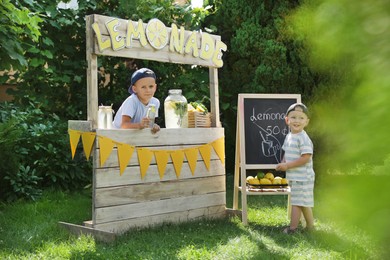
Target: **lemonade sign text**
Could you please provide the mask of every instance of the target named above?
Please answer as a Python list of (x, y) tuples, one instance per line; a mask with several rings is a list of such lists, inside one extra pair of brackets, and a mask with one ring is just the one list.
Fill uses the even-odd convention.
[[(185, 31), (184, 27), (179, 28), (173, 23), (169, 29), (159, 20), (155, 18), (150, 20), (146, 25), (141, 19), (137, 22), (129, 20), (120, 20), (115, 18), (106, 22), (105, 24), (109, 37), (104, 38), (98, 22), (92, 23), (92, 28), (95, 33), (100, 52), (110, 48), (116, 52), (125, 48), (133, 48), (136, 40), (142, 48), (150, 45), (155, 50), (163, 50), (166, 46), (170, 53), (176, 53), (182, 55), (190, 55), (195, 58), (207, 61), (211, 61), (214, 67), (223, 67), (222, 52), (227, 50), (226, 44), (209, 34), (204, 32), (192, 31), (193, 32)], [(123, 21), (125, 21), (125, 30), (123, 31), (119, 28), (123, 28)]]

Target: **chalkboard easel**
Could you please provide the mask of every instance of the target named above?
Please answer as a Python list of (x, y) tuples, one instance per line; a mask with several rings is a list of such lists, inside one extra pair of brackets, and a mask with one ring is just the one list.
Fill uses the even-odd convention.
[[(285, 137), (289, 131), (285, 121), (285, 114), (289, 106), (297, 102), (301, 102), (301, 96), (298, 94), (238, 94), (238, 101), (236, 143), (234, 187), (233, 209), (237, 211), (238, 205), (238, 192), (241, 191), (242, 217), (242, 221), (246, 226), (247, 222), (247, 195), (289, 195), (289, 192), (251, 192), (246, 189), (246, 174), (247, 170), (265, 169), (274, 169), (278, 163), (282, 161), (283, 154), (282, 147)], [(241, 179), (241, 188), (240, 184)]]

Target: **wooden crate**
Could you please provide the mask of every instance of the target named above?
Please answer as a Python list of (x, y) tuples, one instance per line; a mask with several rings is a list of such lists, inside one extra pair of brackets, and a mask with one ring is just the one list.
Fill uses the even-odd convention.
[[(203, 218), (219, 218), (225, 216), (226, 206), (225, 167), (213, 149), (211, 154), (210, 169), (207, 169), (202, 158), (199, 153), (196, 168), (193, 175), (185, 158), (179, 178), (177, 178), (172, 162), (168, 162), (164, 176), (161, 180), (154, 157), (143, 180), (141, 177), (137, 154), (135, 151), (124, 172), (120, 176), (116, 147), (102, 167), (100, 165), (98, 138), (97, 140), (93, 160), (94, 164), (93, 183), (93, 205), (92, 220), (88, 225), (98, 230), (120, 234), (132, 228), (142, 228), (164, 223), (176, 223)], [(163, 129), (153, 136), (148, 129), (140, 130), (112, 130), (96, 129), (97, 136), (106, 136), (118, 142), (129, 144), (133, 146), (154, 149), (180, 149), (198, 146), (212, 142), (224, 136), (224, 128), (189, 129)]]
[(188, 111), (188, 127), (191, 128), (199, 128), (204, 127), (202, 128), (207, 128), (211, 127), (211, 114), (209, 113), (205, 113), (197, 111)]

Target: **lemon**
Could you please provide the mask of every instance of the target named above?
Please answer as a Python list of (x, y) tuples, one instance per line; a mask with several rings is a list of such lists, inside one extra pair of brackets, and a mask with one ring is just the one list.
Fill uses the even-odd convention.
[(251, 184), (260, 184), (260, 182), (257, 178), (253, 178), (251, 182)]
[(248, 176), (246, 179), (247, 182), (250, 182), (248, 181), (255, 178), (252, 176)]
[(263, 184), (269, 185), (267, 184), (272, 184), (271, 180), (270, 180), (266, 178), (263, 178), (259, 180), (260, 184), (262, 184), (265, 185)]
[(263, 176), (271, 181), (274, 179), (274, 175), (270, 172), (269, 172), (265, 174), (267, 175)]
[(169, 107), (175, 110), (177, 107), (176, 102), (172, 101), (169, 101), (168, 104)]
[(161, 49), (165, 47), (168, 42), (168, 33), (167, 29), (164, 24), (159, 20), (156, 18), (149, 20), (146, 30), (146, 35), (151, 46), (155, 48), (156, 49)]
[(196, 109), (190, 104), (186, 105), (188, 106), (187, 109), (189, 111), (193, 111)]
[(281, 183), (282, 184), (288, 184), (288, 180), (286, 178), (282, 178)]
[(275, 177), (272, 182), (272, 184), (274, 184), (278, 185), (282, 184), (282, 178), (280, 177)]
[(205, 111), (201, 106), (197, 106), (196, 110), (200, 112), (205, 112)]
[(249, 178), (249, 180), (247, 177), (247, 183), (249, 184), (253, 184), (251, 185), (255, 184), (259, 184), (259, 180), (255, 178), (251, 176), (253, 178)]

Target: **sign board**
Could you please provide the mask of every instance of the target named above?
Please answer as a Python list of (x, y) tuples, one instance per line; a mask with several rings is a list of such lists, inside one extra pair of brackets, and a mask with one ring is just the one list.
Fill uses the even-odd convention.
[(288, 133), (288, 127), (285, 121), (285, 114), (289, 106), (297, 102), (301, 101), (300, 95), (294, 94), (239, 94), (238, 103), (238, 124), (240, 135), (240, 153), (241, 163), (246, 164), (248, 169), (267, 169), (275, 167), (282, 159), (282, 147), (285, 137)]
[(151, 19), (148, 23), (144, 23), (141, 19), (137, 21), (128, 20), (99, 15), (94, 15), (91, 27), (94, 33), (95, 45), (91, 46), (94, 53), (100, 55), (104, 55), (133, 58), (138, 58), (168, 62), (172, 63), (193, 64), (204, 66), (209, 66), (218, 68), (223, 66), (222, 55), (227, 49), (227, 45), (221, 41), (221, 37), (217, 35), (213, 35), (206, 32), (198, 31), (189, 31), (173, 23), (169, 28), (165, 24), (156, 18)]

